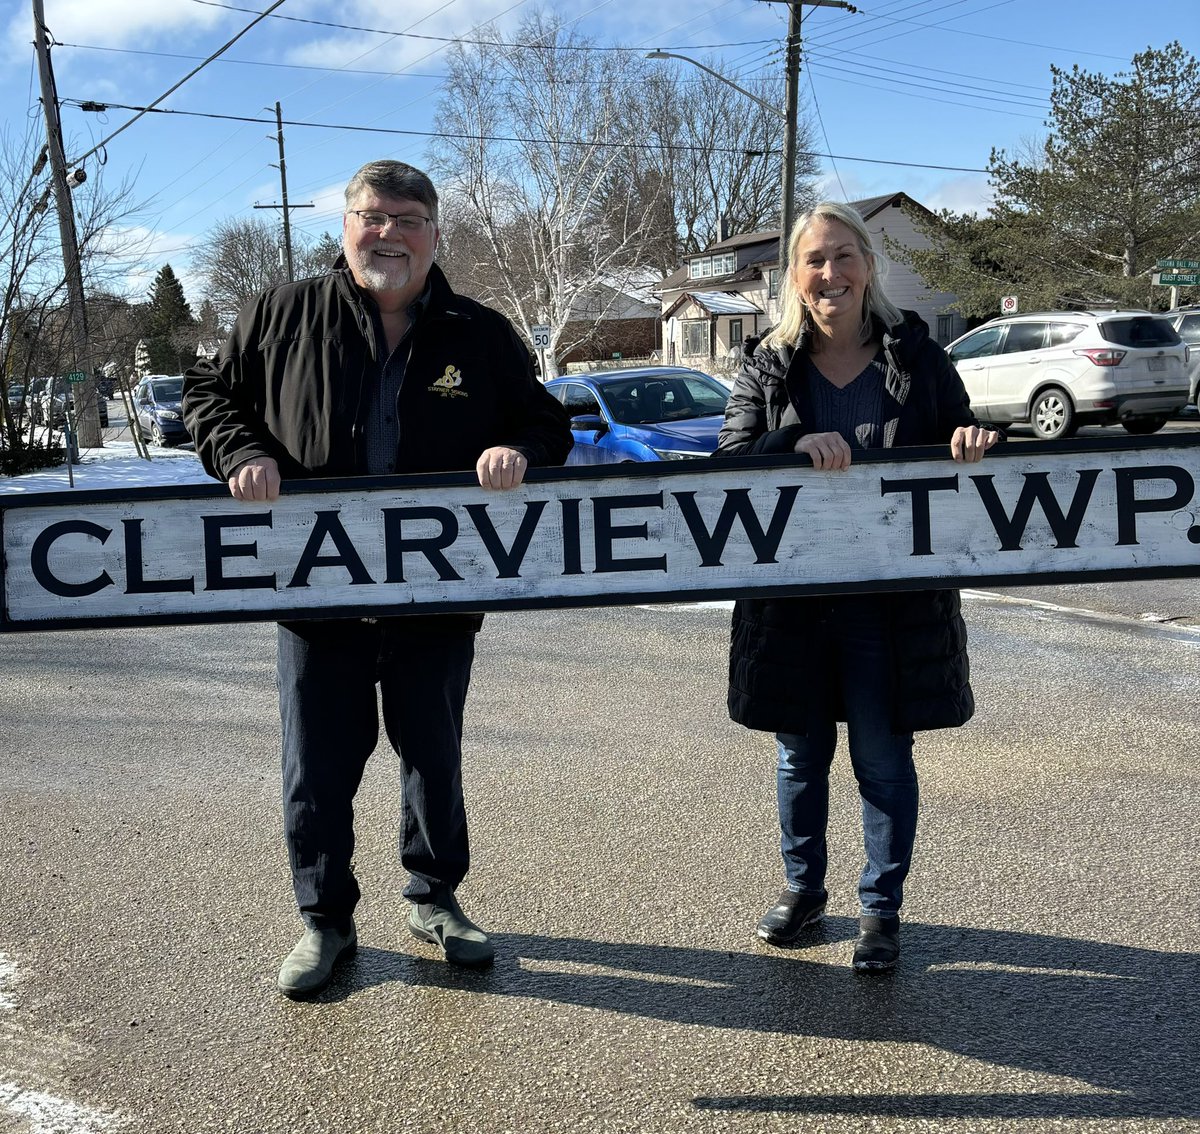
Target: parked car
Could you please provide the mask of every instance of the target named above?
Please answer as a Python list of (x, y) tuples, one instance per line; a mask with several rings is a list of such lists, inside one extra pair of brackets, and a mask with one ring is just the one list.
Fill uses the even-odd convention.
[(134, 393), (134, 403), (138, 430), (143, 439), (148, 438), (158, 445), (168, 446), (190, 440), (182, 418), (181, 404), (183, 376), (150, 375), (141, 380)]
[[(73, 410), (74, 404), (71, 385), (63, 378), (37, 379), (37, 390), (31, 415), (35, 424), (49, 424), (58, 429), (65, 428), (68, 410)], [(106, 428), (109, 423), (107, 399), (97, 389), (97, 407), (100, 427)]]
[(7, 401), (10, 414), (19, 426), (22, 423), (27, 412), (27, 408), (25, 399), (26, 389), (25, 384), (9, 384), (7, 391)]
[(975, 414), (990, 424), (1030, 423), (1036, 436), (1049, 441), (1072, 436), (1081, 424), (1121, 424), (1129, 433), (1141, 435), (1156, 432), (1189, 401), (1185, 364), (1186, 348), (1175, 330), (1161, 318), (1140, 310), (1039, 312), (996, 318), (952, 342), (946, 350), (964, 382)]
[(545, 387), (570, 413), (574, 445), (566, 464), (579, 465), (699, 458), (710, 455), (715, 448), (730, 390), (710, 376), (687, 368), (653, 367), (588, 373), (553, 379)]
[(1181, 338), (1188, 350), (1186, 366), (1189, 374), (1189, 402), (1200, 411), (1200, 305), (1191, 305), (1170, 310), (1163, 316)]

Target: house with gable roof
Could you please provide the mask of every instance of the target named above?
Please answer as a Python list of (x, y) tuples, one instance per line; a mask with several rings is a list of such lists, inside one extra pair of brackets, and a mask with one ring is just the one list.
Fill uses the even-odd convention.
[[(779, 318), (779, 229), (728, 237), (691, 256), (660, 284), (663, 354), (663, 363), (721, 370), (738, 351), (744, 339), (765, 332)], [(906, 205), (928, 213), (925, 207), (901, 192), (849, 203), (859, 212), (885, 265), (884, 287), (895, 306), (916, 311), (929, 325), (931, 337), (944, 346), (968, 329), (964, 316), (948, 308), (957, 300), (953, 294), (931, 291), (919, 275), (888, 257), (884, 236), (910, 248), (929, 248), (929, 239), (917, 231), (905, 209)]]

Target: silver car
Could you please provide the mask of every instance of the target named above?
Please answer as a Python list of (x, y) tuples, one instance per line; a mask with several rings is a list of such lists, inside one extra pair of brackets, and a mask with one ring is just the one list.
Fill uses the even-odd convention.
[(996, 318), (952, 342), (946, 350), (962, 378), (977, 417), (991, 424), (1030, 423), (1036, 436), (1049, 441), (1070, 437), (1082, 424), (1121, 424), (1131, 435), (1155, 433), (1188, 403), (1187, 349), (1177, 333), (1163, 318), (1142, 310), (1091, 310), (1024, 314)]
[(1180, 337), (1188, 349), (1187, 367), (1189, 375), (1189, 402), (1200, 411), (1200, 304), (1177, 308), (1167, 312), (1162, 316), (1173, 328)]

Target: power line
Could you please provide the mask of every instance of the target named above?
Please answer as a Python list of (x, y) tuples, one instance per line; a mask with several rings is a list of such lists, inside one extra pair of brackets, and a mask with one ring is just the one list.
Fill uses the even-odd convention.
[(87, 152), (69, 164), (77, 166), (104, 147), (109, 142), (140, 119), (144, 114), (154, 109), (171, 94), (177, 90), (202, 69), (222, 54), (270, 13), (283, 4), (286, 0), (278, 0), (265, 12), (260, 14), (236, 35), (157, 99), (127, 122)]
[[(629, 141), (625, 142), (602, 142), (586, 139), (558, 139), (469, 134), (346, 124), (318, 123), (285, 119), (284, 125), (320, 129), (448, 139), (540, 144), (653, 150), (659, 147), (654, 143)], [(811, 151), (800, 151), (805, 156), (896, 166), (957, 172), (988, 173), (988, 169), (899, 161)], [(118, 104), (104, 104), (88, 103), (90, 107), (111, 106), (127, 110), (147, 111), (153, 109), (153, 113), (274, 125), (274, 120), (242, 116), (158, 108), (147, 108)], [(677, 149), (704, 152), (743, 153), (745, 147), (724, 147), (677, 145)], [(81, 100), (67, 99), (64, 103), (82, 106)]]

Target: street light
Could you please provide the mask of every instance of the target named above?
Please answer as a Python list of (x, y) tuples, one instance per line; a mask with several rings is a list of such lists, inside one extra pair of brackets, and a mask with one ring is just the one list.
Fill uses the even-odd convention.
[(782, 198), (781, 207), (781, 233), (779, 241), (779, 261), (781, 277), (787, 273), (787, 239), (792, 223), (794, 206), (796, 109), (797, 105), (790, 68), (788, 73), (787, 112), (783, 111), (773, 104), (755, 95), (712, 68), (691, 57), (671, 52), (656, 50), (646, 54), (646, 59), (679, 59), (704, 71), (772, 113), (784, 121)]

